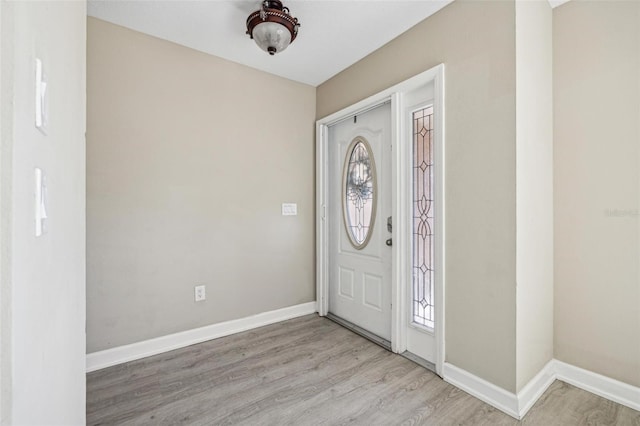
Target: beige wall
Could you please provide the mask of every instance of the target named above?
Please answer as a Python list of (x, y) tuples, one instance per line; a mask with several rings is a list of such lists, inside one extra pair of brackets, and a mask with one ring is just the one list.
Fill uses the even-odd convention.
[(515, 340), (516, 336), (515, 239), (516, 226), (515, 203), (515, 113), (515, 11), (513, 2), (470, 2), (458, 0), (320, 86), (317, 92), (317, 117), (325, 116), (441, 63), (445, 63), (446, 131), (446, 232), (447, 236), (446, 259), (446, 361), (475, 374), (509, 391), (515, 391)]
[[(80, 1), (56, 2), (2, 1), (0, 5), (2, 26), (1, 55), (1, 183), (1, 298), (2, 424), (21, 425), (77, 425), (85, 423), (85, 130), (86, 3)], [(34, 89), (35, 57), (42, 59), (48, 85), (48, 124), (46, 136), (34, 127), (35, 96)], [(45, 172), (47, 183), (47, 232), (36, 239), (34, 229), (34, 170), (37, 166)]]
[[(314, 300), (314, 141), (315, 89), (95, 19), (88, 19), (87, 218), (87, 270), (88, 353)], [(196, 304), (192, 297), (195, 284), (206, 284), (208, 300)], [(298, 203), (298, 216), (281, 217), (282, 202)]]
[(640, 195), (640, 2), (590, 1), (573, 1), (555, 9), (553, 19), (554, 77), (555, 257), (555, 357), (560, 360), (640, 387), (640, 251), (639, 247)]
[(517, 184), (516, 207), (517, 222), (516, 267), (517, 294), (516, 299), (516, 327), (517, 391), (523, 388), (553, 357), (553, 122), (552, 99), (552, 9), (547, 1), (516, 1), (516, 180)]

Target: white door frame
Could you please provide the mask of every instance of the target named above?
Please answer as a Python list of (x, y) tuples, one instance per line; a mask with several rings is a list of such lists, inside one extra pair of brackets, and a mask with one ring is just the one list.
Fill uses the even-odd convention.
[(435, 298), (436, 372), (441, 376), (445, 357), (445, 339), (444, 244), (444, 207), (444, 159), (444, 64), (440, 64), (424, 72), (317, 121), (316, 126), (316, 271), (317, 311), (322, 317), (328, 314), (329, 269), (327, 208), (328, 192), (328, 127), (352, 115), (361, 113), (384, 102), (391, 101), (392, 172), (392, 212), (394, 220), (392, 255), (392, 279), (391, 344), (393, 353), (406, 352), (406, 330), (408, 323), (408, 290), (411, 277), (410, 268), (411, 254), (409, 198), (411, 178), (411, 147), (407, 142), (411, 131), (404, 116), (406, 108), (402, 95), (434, 81), (434, 142), (436, 149), (436, 163), (441, 166), (436, 171), (436, 194), (440, 195), (436, 213), (439, 218), (438, 229), (441, 235), (440, 244), (436, 239), (436, 277)]

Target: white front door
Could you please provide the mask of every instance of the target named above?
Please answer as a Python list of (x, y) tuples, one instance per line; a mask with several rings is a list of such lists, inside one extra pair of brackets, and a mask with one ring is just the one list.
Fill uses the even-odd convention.
[(390, 230), (391, 200), (391, 111), (389, 102), (372, 110), (329, 127), (328, 142), (328, 166), (329, 268), (329, 312), (385, 340), (391, 340), (391, 234)]

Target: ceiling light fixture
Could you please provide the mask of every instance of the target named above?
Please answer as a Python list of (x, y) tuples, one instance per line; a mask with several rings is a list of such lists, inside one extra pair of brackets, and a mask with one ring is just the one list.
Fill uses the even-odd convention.
[(247, 29), (247, 33), (256, 43), (261, 49), (273, 55), (286, 49), (296, 38), (300, 25), (297, 18), (291, 16), (287, 7), (283, 7), (282, 2), (278, 0), (263, 0), (261, 9), (250, 14), (246, 21)]

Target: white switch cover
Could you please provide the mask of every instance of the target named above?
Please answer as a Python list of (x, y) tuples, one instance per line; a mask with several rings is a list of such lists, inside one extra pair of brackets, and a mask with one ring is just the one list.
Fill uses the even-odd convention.
[(47, 118), (47, 84), (42, 62), (40, 59), (36, 58), (35, 63), (35, 125), (42, 133), (46, 134)]
[(47, 199), (47, 192), (45, 176), (42, 170), (36, 167), (35, 172), (35, 234), (37, 238), (47, 231), (45, 226), (47, 217), (46, 207)]
[(293, 216), (297, 215), (297, 204), (293, 203), (283, 203), (282, 206), (282, 215), (285, 216)]

